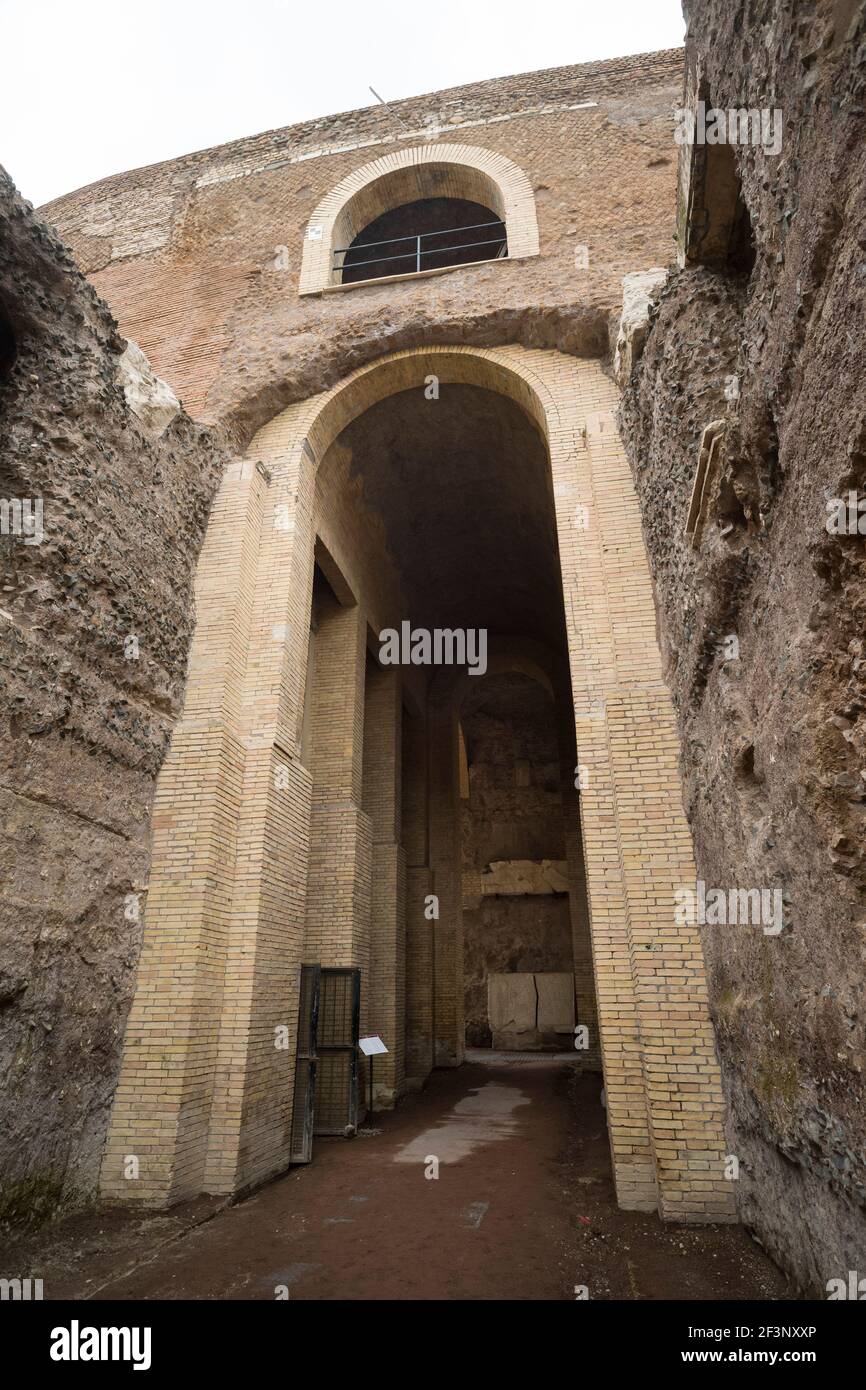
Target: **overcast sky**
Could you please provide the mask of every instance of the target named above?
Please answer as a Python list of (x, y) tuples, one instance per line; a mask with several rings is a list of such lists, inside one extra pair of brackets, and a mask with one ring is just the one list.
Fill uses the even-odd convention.
[(303, 8), (296, 0), (69, 0), (0, 0), (0, 49), (4, 56), (0, 89), (0, 159), (27, 198), (37, 205), (105, 176), (276, 127), (372, 104), (371, 85), (387, 100), (421, 94), (491, 77), (677, 46), (685, 33), (680, 0), (529, 0), (429, 0), (321, 0)]

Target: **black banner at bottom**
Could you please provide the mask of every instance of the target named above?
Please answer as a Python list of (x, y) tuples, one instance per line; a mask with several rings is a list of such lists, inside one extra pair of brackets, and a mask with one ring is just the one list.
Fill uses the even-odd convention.
[[(531, 1346), (533, 1356), (591, 1356), (597, 1373), (636, 1370), (649, 1374), (714, 1366), (779, 1368), (806, 1366), (826, 1377), (859, 1364), (864, 1324), (861, 1310), (827, 1302), (708, 1303), (704, 1302), (444, 1303), (406, 1302), (386, 1305), (373, 1297), (367, 1302), (340, 1305), (340, 1323), (334, 1323), (334, 1303), (302, 1300), (279, 1302), (3, 1302), (0, 1306), (7, 1355), (14, 1349), (23, 1370), (56, 1377), (130, 1374), (162, 1376), (187, 1372), (243, 1373), (244, 1377), (273, 1374), (277, 1366), (334, 1342), (352, 1348), (350, 1366), (400, 1355), (390, 1373), (397, 1377), (464, 1374), (476, 1351), (485, 1372)], [(383, 1325), (376, 1314), (386, 1306), (399, 1320)], [(547, 1347), (538, 1339), (547, 1333), (569, 1339)], [(405, 1360), (408, 1346), (417, 1347), (420, 1360), (414, 1367)], [(431, 1316), (438, 1320), (432, 1337)]]

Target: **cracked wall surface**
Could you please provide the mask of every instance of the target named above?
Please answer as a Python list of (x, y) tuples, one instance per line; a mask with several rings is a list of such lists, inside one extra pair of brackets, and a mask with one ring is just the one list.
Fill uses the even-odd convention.
[[(785, 925), (776, 936), (751, 926), (705, 926), (703, 938), (728, 1111), (728, 1144), (740, 1160), (739, 1209), (767, 1249), (811, 1291), (823, 1296), (826, 1282), (866, 1263), (866, 1003), (863, 986), (866, 957), (866, 729), (864, 536), (828, 533), (828, 500), (866, 489), (866, 436), (863, 416), (866, 183), (864, 132), (864, 5), (722, 4), (690, 4), (686, 93), (703, 91), (716, 107), (779, 106), (784, 114), (784, 141), (778, 157), (748, 146), (735, 149), (736, 167), (756, 249), (753, 269), (700, 255), (700, 224), (690, 242), (698, 251), (670, 275), (652, 314), (646, 348), (626, 390), (622, 418), (654, 579), (663, 654), (678, 713), (686, 807), (694, 837), (698, 876), (708, 885), (780, 891)], [(714, 420), (724, 421), (723, 447), (703, 494), (703, 521), (694, 543), (685, 530), (702, 435)], [(709, 177), (703, 207), (724, 193)]]
[(0, 1189), (0, 1217), (37, 1216), (93, 1193), (140, 947), (154, 784), (180, 704), (193, 625), (191, 584), (210, 504), (226, 455), (207, 431), (176, 411), (144, 424), (150, 398), (139, 381), (132, 410), (124, 389), (131, 383), (117, 324), (57, 238), (32, 212), (0, 169), (0, 311), (15, 350), (0, 373), (0, 500), (42, 503), (41, 544), (6, 529), (0, 537)]

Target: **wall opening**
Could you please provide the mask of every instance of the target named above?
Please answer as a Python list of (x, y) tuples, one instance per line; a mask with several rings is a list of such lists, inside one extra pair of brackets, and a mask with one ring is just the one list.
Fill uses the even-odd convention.
[[(357, 416), (326, 449), (316, 480), (321, 535), (350, 579), (362, 607), (390, 603), (391, 627), (410, 619), (413, 632), (486, 633), (485, 672), (469, 675), (467, 663), (379, 668), (366, 654), (363, 808), (372, 820), (373, 877), (370, 1028), (390, 1044), (386, 1021), (389, 988), (404, 989), (406, 1073), (459, 1062), (466, 1046), (559, 1051), (572, 1047), (578, 1002), (592, 1013), (593, 1067), (599, 1065), (585, 881), (570, 869), (581, 860), (572, 709), (554, 500), (546, 440), (518, 404), (477, 384), (441, 383), (438, 399), (428, 399), (422, 387), (392, 393)], [(367, 762), (373, 740), (384, 751), (394, 704), (382, 687), (389, 671), (402, 683), (421, 681), (421, 702), (436, 713), (425, 736), (421, 719), (407, 719), (399, 742), (400, 767)], [(381, 947), (392, 927), (387, 867), (392, 841), (402, 859), (393, 879), (405, 881), (404, 942), (395, 957)], [(533, 678), (513, 653), (536, 641), (543, 649), (557, 680)], [(397, 838), (380, 820), (394, 782), (400, 787)]]
[(572, 929), (561, 788), (563, 769), (557, 737), (557, 721), (552, 694), (528, 675), (515, 672), (486, 676), (466, 694), (461, 709), (468, 776), (467, 795), (461, 801), (461, 847), (463, 885), (465, 1036), (467, 1046), (511, 1050), (557, 1051), (571, 1047), (574, 1030), (574, 1007)]
[[(142, 1009), (132, 1011), (103, 1173), (105, 1194), (127, 1197), (118, 1157), (136, 1150), (158, 1116), (165, 1140), (135, 1196), (156, 1203), (201, 1191), (233, 1192), (282, 1170), (289, 1160), (293, 1054), (273, 1048), (273, 1001), (297, 991), (302, 961), (356, 970), (375, 983), (364, 1030), (380, 1034), (396, 1064), (374, 1083), (374, 1109), (423, 1084), (432, 1066), (459, 1066), (465, 1056), (464, 911), (460, 835), (460, 717), (468, 692), (487, 675), (530, 675), (551, 694), (557, 733), (578, 1032), (586, 1021), (586, 1069), (605, 1068), (609, 1132), (619, 1204), (676, 1219), (728, 1219), (733, 1207), (723, 1172), (722, 1100), (696, 930), (683, 923), (670, 941), (676, 886), (695, 877), (676, 769), (676, 729), (669, 693), (663, 685), (650, 580), (630, 470), (613, 428), (614, 390), (597, 365), (513, 346), (501, 349), (436, 348), (391, 354), (313, 401), (296, 403), (258, 433), (249, 454), (272, 470), (273, 507), (295, 500), (290, 527), (249, 524), (242, 534), (253, 575), (256, 608), (230, 658), (241, 663), (244, 698), (214, 733), (215, 774), (200, 801), (206, 818), (217, 803), (243, 849), (227, 878), (229, 947), (196, 953), (191, 979), (161, 967), (177, 900), (164, 890), (176, 869), (162, 847), (153, 860), (142, 958), (145, 977), (160, 981), (150, 995), (184, 1026), (198, 1026), (197, 1001), (215, 980), (207, 1053), (166, 1057), (165, 1100), (140, 1089)], [(187, 701), (206, 698), (215, 657), (228, 659), (214, 620), (221, 600), (212, 582), (262, 476), (248, 466), (227, 473), (204, 555)], [(484, 661), (388, 659), (367, 666), (369, 636), (405, 625), (416, 632), (486, 633)], [(310, 768), (293, 754), (299, 740), (311, 586), (316, 620)], [(198, 729), (192, 739), (174, 738), (162, 778), (172, 788), (201, 753)], [(193, 832), (191, 870), (205, 878), (218, 870), (220, 847)], [(211, 903), (184, 895), (183, 941), (199, 942)], [(222, 988), (240, 955), (256, 964), (240, 996)], [(193, 1131), (180, 1125), (194, 1083), (198, 1113), (215, 1115)], [(515, 757), (515, 786), (532, 786), (532, 756)], [(441, 385), (435, 400), (424, 389), (431, 370)], [(279, 643), (271, 621), (291, 614)], [(183, 823), (195, 830), (198, 802)]]
[[(715, 143), (686, 143), (681, 149), (679, 227), (681, 263), (701, 264), (736, 275), (748, 275), (753, 268), (756, 252), (754, 233), (748, 208), (743, 196), (739, 147), (728, 140)], [(704, 79), (697, 86), (696, 101), (703, 102), (706, 111), (714, 108), (708, 85)]]
[(9, 375), (17, 357), (17, 339), (11, 321), (1, 300), (0, 303), (0, 381)]
[[(432, 274), (485, 258), (521, 259), (539, 254), (538, 226), (532, 185), (524, 171), (499, 152), (454, 142), (439, 145), (413, 146), (383, 156), (351, 172), (322, 199), (311, 215), (304, 240), (299, 292), (303, 296), (387, 276), (419, 273), (417, 237), (422, 234), (420, 274)], [(414, 264), (411, 245), (375, 247), (393, 265), (360, 265), (375, 258), (369, 255), (369, 245), (396, 237), (416, 238)], [(457, 249), (447, 253), (441, 250), (446, 245)]]
[(492, 209), (479, 203), (457, 198), (426, 198), (387, 211), (361, 230), (349, 247), (335, 247), (334, 268), (344, 284), (371, 279), (437, 269), (501, 257), (507, 255), (507, 236), (505, 224)]

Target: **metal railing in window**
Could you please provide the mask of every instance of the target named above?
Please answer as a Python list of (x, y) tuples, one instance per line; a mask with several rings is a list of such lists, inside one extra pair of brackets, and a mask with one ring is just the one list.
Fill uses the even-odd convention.
[[(333, 271), (354, 270), (360, 267), (400, 261), (410, 261), (415, 263), (399, 273), (421, 272), (422, 268), (422, 259), (487, 246), (491, 248), (491, 259), (504, 257), (507, 252), (507, 240), (504, 221), (499, 219), (490, 222), (387, 239), (376, 242), (355, 244), (351, 247), (334, 249), (333, 254)], [(504, 235), (442, 247), (431, 247), (423, 244), (434, 238), (492, 227), (502, 228)], [(404, 253), (391, 252), (387, 255), (361, 260), (352, 259), (347, 262), (345, 258), (350, 253), (405, 243), (412, 243), (412, 249)]]

